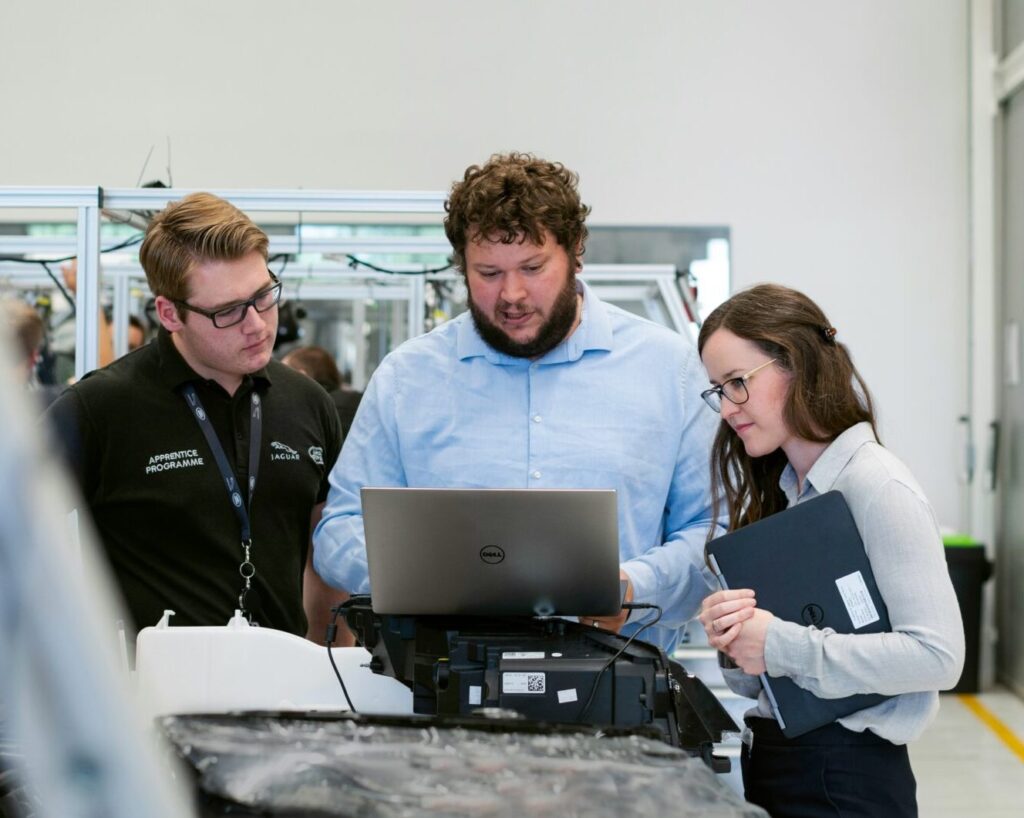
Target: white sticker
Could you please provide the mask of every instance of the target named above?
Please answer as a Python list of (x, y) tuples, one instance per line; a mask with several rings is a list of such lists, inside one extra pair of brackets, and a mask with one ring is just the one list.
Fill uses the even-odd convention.
[(543, 694), (546, 692), (545, 673), (504, 672), (502, 676), (502, 692), (508, 694)]
[(502, 652), (502, 659), (523, 659), (532, 660), (545, 658), (545, 654), (542, 650), (538, 652)]
[(577, 692), (575, 688), (571, 689), (558, 690), (557, 694), (558, 700), (560, 704), (570, 703), (578, 701)]
[(480, 705), (482, 700), (482, 686), (474, 685), (470, 685), (468, 689), (468, 705)]
[(860, 571), (856, 571), (835, 581), (855, 630), (863, 627), (879, 620), (879, 615), (868, 591), (866, 584)]

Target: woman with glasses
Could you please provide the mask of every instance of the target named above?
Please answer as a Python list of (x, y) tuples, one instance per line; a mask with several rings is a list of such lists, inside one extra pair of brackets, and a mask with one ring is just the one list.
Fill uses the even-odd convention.
[[(747, 716), (742, 769), (746, 797), (776, 816), (917, 816), (915, 782), (905, 744), (919, 736), (938, 710), (937, 691), (956, 685), (964, 661), (963, 629), (934, 513), (909, 470), (879, 443), (871, 398), (865, 384), (822, 310), (804, 294), (776, 285), (760, 285), (737, 294), (712, 312), (702, 327), (697, 345), (712, 385), (702, 396), (722, 421), (713, 445), (711, 465), (715, 502), (725, 502), (731, 531), (831, 490), (840, 490), (854, 517), (892, 624), (891, 633), (842, 634), (781, 620), (759, 607), (750, 589), (721, 590), (705, 599), (699, 618), (722, 660), (724, 678), (734, 691), (758, 700)], [(822, 698), (838, 698), (860, 693), (879, 693), (893, 697), (797, 738), (786, 738), (775, 721), (758, 675), (789, 676), (796, 684)]]

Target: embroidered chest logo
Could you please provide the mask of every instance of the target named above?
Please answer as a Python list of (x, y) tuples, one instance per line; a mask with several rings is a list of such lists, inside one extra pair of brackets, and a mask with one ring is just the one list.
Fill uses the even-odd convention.
[(273, 440), (270, 445), (273, 450), (271, 456), (271, 461), (290, 460), (300, 460), (300, 455), (296, 450), (285, 444)]
[(323, 450), (322, 447), (316, 446), (312, 446), (308, 448), (308, 455), (316, 465), (324, 466)]
[(196, 467), (201, 467), (205, 464), (203, 457), (198, 455), (197, 449), (184, 449), (150, 456), (145, 470), (146, 475), (172, 470)]

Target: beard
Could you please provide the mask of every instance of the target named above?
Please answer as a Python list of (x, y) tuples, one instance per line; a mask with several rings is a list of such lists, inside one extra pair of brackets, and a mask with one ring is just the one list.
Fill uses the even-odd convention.
[(531, 340), (521, 342), (513, 339), (487, 316), (476, 304), (470, 291), (468, 301), (468, 305), (476, 330), (484, 341), (497, 352), (515, 357), (532, 359), (540, 357), (553, 349), (565, 339), (575, 323), (577, 312), (577, 294), (575, 273), (569, 273), (565, 287), (559, 292), (548, 317)]

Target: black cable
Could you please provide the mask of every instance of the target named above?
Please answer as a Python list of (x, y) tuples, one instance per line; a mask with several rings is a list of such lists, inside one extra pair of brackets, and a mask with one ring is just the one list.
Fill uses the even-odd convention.
[(332, 646), (337, 634), (337, 619), (343, 607), (341, 604), (331, 609), (333, 615), (331, 621), (327, 627), (325, 642), (329, 659), (342, 691), (350, 710), (354, 714), (357, 712), (353, 705), (348, 693), (346, 686), (334, 660)]
[[(41, 266), (65, 299), (70, 304), (71, 316), (76, 315), (76, 298), (70, 294), (64, 285), (53, 272), (49, 265), (77, 259), (77, 255), (63, 257), (48, 259), (28, 259), (15, 256), (0, 256), (0, 261), (25, 264), (31, 264)], [(100, 254), (116, 251), (140, 243), (144, 238), (144, 234), (139, 234), (124, 241), (106, 248), (101, 248)]]
[(45, 260), (37, 262), (43, 267), (47, 274), (69, 304), (71, 309), (72, 314), (76, 314), (76, 300), (70, 294), (63, 284), (55, 275)]
[(346, 254), (351, 269), (355, 269), (358, 267), (364, 267), (373, 271), (390, 275), (426, 275), (443, 272), (452, 269), (452, 265), (449, 263), (443, 266), (434, 268), (415, 271), (406, 271), (384, 268), (362, 260), (351, 254)]
[[(27, 264), (36, 264), (46, 267), (47, 264), (53, 264), (73, 260), (77, 258), (77, 253), (69, 256), (47, 259), (28, 259), (15, 256), (0, 256), (0, 261)], [(112, 252), (141, 243), (144, 238), (144, 234), (139, 234), (119, 243), (106, 248), (100, 248), (100, 254), (104, 254)]]
[(658, 623), (662, 617), (663, 611), (660, 606), (650, 603), (623, 603), (622, 608), (626, 610), (632, 610), (653, 609), (657, 611), (657, 616), (651, 621), (643, 625), (634, 632), (614, 655), (610, 658), (596, 675), (588, 697), (583, 707), (577, 715), (576, 720), (581, 722), (593, 703), (603, 675), (628, 648), (642, 632)]
[(273, 274), (279, 279), (283, 281), (283, 275), (289, 264), (292, 254), (288, 253), (279, 253), (268, 256), (267, 261), (268, 265), (278, 261), (283, 260), (283, 263), (279, 271)]

